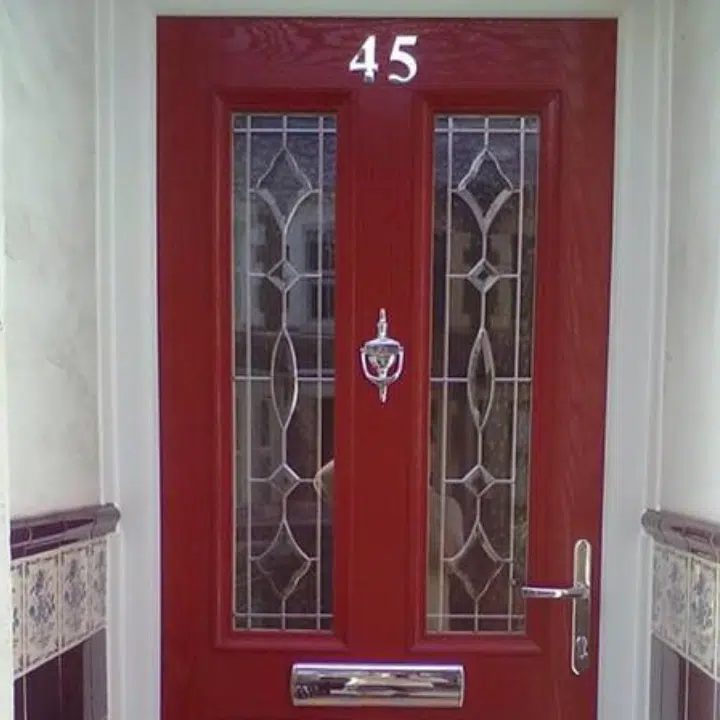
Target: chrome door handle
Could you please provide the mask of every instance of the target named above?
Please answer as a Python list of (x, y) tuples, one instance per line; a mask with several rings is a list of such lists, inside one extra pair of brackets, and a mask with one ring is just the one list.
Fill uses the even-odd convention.
[(529, 599), (549, 599), (553, 600), (568, 599), (584, 599), (588, 597), (589, 593), (589, 587), (582, 585), (563, 588), (535, 586), (525, 586), (521, 588), (521, 593), (524, 598)]
[(568, 587), (527, 586), (521, 587), (521, 595), (527, 599), (568, 600), (572, 601), (572, 616), (570, 666), (573, 673), (579, 675), (590, 667), (590, 629), (591, 607), (591, 569), (592, 555), (590, 541), (580, 538), (575, 544), (573, 558), (573, 585)]

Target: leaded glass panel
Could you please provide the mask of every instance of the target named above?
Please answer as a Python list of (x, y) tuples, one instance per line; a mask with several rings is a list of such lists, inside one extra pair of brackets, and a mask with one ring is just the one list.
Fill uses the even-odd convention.
[(427, 627), (430, 632), (521, 632), (524, 628), (524, 606), (519, 590), (525, 576), (529, 461), (537, 164), (539, 122), (536, 117), (473, 116), (437, 116), (434, 135), (434, 205), (430, 449), (428, 520)]
[(335, 118), (324, 114), (236, 114), (233, 119), (233, 173), (234, 331), (236, 554), (234, 607), (236, 629), (329, 630), (332, 614), (332, 538), (328, 496), (319, 480), (332, 455), (334, 406), (334, 248)]

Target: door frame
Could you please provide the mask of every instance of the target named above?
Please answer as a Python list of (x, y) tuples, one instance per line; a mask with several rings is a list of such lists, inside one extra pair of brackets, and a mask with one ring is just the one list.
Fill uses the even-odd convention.
[[(504, 0), (485, 0), (479, 11), (475, 0), (445, 0), (442, 13), (431, 11), (427, 0), (314, 0), (314, 15), (520, 17), (618, 17), (619, 39), (614, 219), (603, 533), (601, 626), (598, 720), (648, 717), (650, 548), (641, 531), (641, 513), (656, 502), (659, 463), (666, 297), (670, 72), (673, 0), (542, 0), (515, 0), (511, 11)], [(99, 0), (97, 7), (97, 58), (98, 282), (101, 479), (104, 501), (116, 502), (123, 514), (121, 532), (110, 557), (109, 648), (110, 717), (116, 720), (159, 717), (160, 677), (160, 522), (156, 290), (155, 17), (164, 14), (291, 15), (284, 0), (108, 0)], [(639, 578), (635, 586), (628, 586), (627, 577)]]

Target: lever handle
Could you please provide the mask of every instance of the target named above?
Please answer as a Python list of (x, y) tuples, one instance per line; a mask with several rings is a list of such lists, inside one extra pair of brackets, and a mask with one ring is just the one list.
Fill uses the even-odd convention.
[(590, 667), (591, 581), (591, 545), (587, 539), (579, 539), (575, 544), (573, 558), (573, 584), (567, 587), (525, 586), (520, 589), (522, 597), (531, 600), (568, 600), (572, 602), (572, 617), (570, 659), (571, 670), (575, 675), (579, 675)]
[(583, 584), (578, 584), (573, 586), (564, 588), (556, 587), (528, 586), (521, 587), (521, 594), (523, 598), (530, 599), (546, 599), (550, 600), (575, 599), (587, 599), (589, 595), (589, 587)]

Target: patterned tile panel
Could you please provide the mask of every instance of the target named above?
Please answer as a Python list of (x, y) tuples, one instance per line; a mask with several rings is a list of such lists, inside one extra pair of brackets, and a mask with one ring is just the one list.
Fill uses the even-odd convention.
[(60, 581), (61, 603), (61, 639), (64, 646), (70, 645), (85, 636), (90, 626), (90, 612), (88, 607), (90, 586), (88, 573), (90, 565), (91, 546), (84, 545), (70, 547), (61, 553), (61, 577)]
[(688, 658), (708, 673), (714, 676), (716, 672), (715, 656), (717, 615), (718, 566), (697, 557), (691, 557), (690, 562), (690, 571), (688, 605), (688, 631), (687, 648)]
[(24, 596), (24, 567), (19, 564), (12, 566), (11, 573), (11, 584), (13, 615), (12, 622), (13, 642), (14, 670), (15, 674), (21, 673), (25, 667), (24, 658), (24, 648), (25, 616), (24, 609), (25, 605)]
[(14, 560), (12, 565), (14, 677), (20, 677), (80, 643), (106, 625), (106, 583), (107, 551), (106, 538), (67, 545), (35, 555)]
[(26, 670), (36, 666), (55, 656), (60, 651), (58, 612), (58, 580), (59, 558), (56, 553), (48, 553), (35, 556), (24, 564), (24, 588), (25, 618), (24, 657)]
[(717, 563), (693, 553), (656, 542), (654, 547), (652, 597), (652, 628), (653, 634), (706, 674), (720, 681), (720, 666), (718, 659), (720, 642), (718, 634), (719, 620), (718, 610), (720, 585), (720, 567)]
[(89, 556), (90, 572), (89, 576), (90, 608), (89, 615), (90, 629), (94, 631), (104, 627), (107, 610), (107, 548), (105, 540), (101, 539), (91, 543), (89, 549)]

